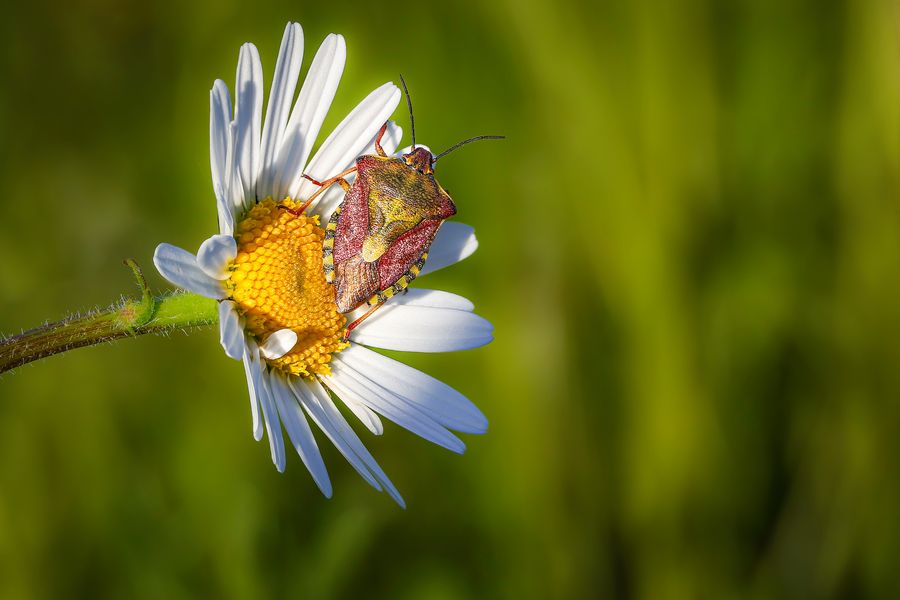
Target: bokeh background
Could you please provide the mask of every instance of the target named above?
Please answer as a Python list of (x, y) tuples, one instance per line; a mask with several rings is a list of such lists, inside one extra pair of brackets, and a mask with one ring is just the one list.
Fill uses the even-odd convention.
[[(240, 43), (255, 41), (269, 77), (286, 20), (300, 20), (306, 33), (306, 62), (331, 30), (347, 36), (349, 62), (324, 132), (372, 88), (403, 73), (411, 86), (421, 140), (439, 150), (471, 134), (506, 133), (508, 140), (470, 146), (442, 161), (438, 175), (457, 200), (460, 219), (475, 226), (482, 245), (473, 258), (418, 283), (467, 295), (496, 326), (496, 341), (486, 348), (450, 355), (408, 355), (405, 360), (457, 387), (482, 407), (492, 423), (488, 435), (467, 437), (468, 453), (457, 457), (389, 424), (383, 437), (361, 435), (409, 502), (406, 512), (369, 488), (327, 443), (322, 443), (336, 494), (322, 499), (296, 455), (282, 476), (272, 467), (267, 446), (252, 441), (243, 370), (221, 353), (214, 331), (132, 340), (55, 357), (0, 378), (0, 597), (211, 597), (570, 598), (886, 598), (900, 595), (900, 11), (894, 2), (737, 0), (406, 3), (148, 2), (34, 0), (8, 7), (0, 24), (0, 331), (10, 333), (113, 301), (133, 286), (121, 259), (132, 256), (147, 268), (159, 240), (195, 249), (216, 225), (208, 168), (208, 89), (217, 76), (232, 84)], [(154, 271), (150, 283), (161, 292), (169, 287)]]

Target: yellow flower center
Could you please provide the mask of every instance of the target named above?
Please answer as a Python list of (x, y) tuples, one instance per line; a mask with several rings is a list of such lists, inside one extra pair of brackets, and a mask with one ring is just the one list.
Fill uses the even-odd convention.
[(288, 199), (278, 204), (268, 197), (253, 207), (236, 227), (234, 235), (238, 243), (238, 253), (230, 268), (230, 277), (225, 283), (231, 297), (246, 320), (245, 330), (263, 344), (270, 334), (282, 329), (290, 329), (297, 333), (298, 340), (295, 346), (281, 358), (267, 360), (270, 365), (287, 373), (309, 377), (319, 374), (330, 374), (331, 355), (349, 346), (341, 340), (346, 318), (337, 311), (334, 288), (325, 281), (322, 258), (324, 231), (319, 225), (319, 216), (296, 215), (279, 207), (295, 208), (297, 204)]

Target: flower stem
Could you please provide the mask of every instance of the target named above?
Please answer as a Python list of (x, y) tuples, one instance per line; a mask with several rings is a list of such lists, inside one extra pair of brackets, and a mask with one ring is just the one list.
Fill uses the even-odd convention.
[(148, 334), (164, 334), (180, 329), (210, 326), (218, 321), (216, 301), (193, 294), (183, 293), (171, 293), (156, 297), (152, 295), (140, 268), (132, 259), (126, 259), (125, 264), (130, 267), (141, 291), (141, 299), (127, 299), (106, 309), (93, 312), (84, 316), (74, 316), (27, 331), (15, 336), (0, 339), (0, 373), (6, 372), (33, 361), (77, 348)]

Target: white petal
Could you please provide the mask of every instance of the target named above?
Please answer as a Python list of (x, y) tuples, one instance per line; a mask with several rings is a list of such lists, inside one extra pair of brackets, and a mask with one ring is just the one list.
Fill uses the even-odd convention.
[(319, 488), (326, 497), (332, 497), (332, 486), (324, 463), (310, 427), (301, 409), (296, 396), (287, 383), (284, 376), (273, 374), (270, 378), (271, 389), (281, 418), (295, 449)]
[(468, 311), (420, 306), (398, 305), (388, 302), (352, 332), (351, 340), (364, 345), (393, 350), (417, 352), (446, 352), (470, 349), (482, 346), (492, 341), (493, 328), (490, 322)]
[(233, 260), (237, 253), (237, 245), (235, 240), (232, 236), (219, 234), (209, 238), (202, 243), (197, 253), (197, 264), (206, 274), (215, 279), (222, 280), (228, 279), (229, 275), (226, 269), (229, 262)]
[(381, 490), (382, 486), (401, 507), (405, 507), (404, 501), (393, 485), (336, 408), (327, 393), (317, 381), (309, 384), (298, 378), (288, 381), (304, 408), (313, 420), (363, 478), (376, 489)]
[(200, 267), (195, 256), (185, 250), (169, 244), (163, 243), (157, 246), (153, 259), (154, 264), (163, 277), (173, 284), (184, 289), (212, 299), (221, 299), (226, 295), (221, 283), (207, 275)]
[[(349, 167), (352, 163), (369, 144), (377, 132), (393, 112), (400, 100), (400, 91), (394, 84), (389, 82), (376, 89), (354, 108), (351, 112), (335, 129), (324, 142), (305, 170), (307, 174), (321, 181), (333, 176)], [(304, 180), (295, 196), (301, 198), (307, 198), (317, 187), (311, 182)]]
[(326, 410), (320, 401), (319, 395), (314, 393), (311, 388), (320, 384), (314, 382), (309, 384), (298, 378), (291, 378), (288, 383), (301, 405), (313, 421), (333, 444), (368, 483), (378, 490), (382, 489), (363, 461), (359, 457), (356, 451), (359, 447), (364, 448), (358, 438), (353, 442), (355, 435), (343, 419), (331, 420), (332, 413)]
[(246, 43), (241, 47), (236, 75), (235, 105), (235, 132), (234, 143), (238, 173), (242, 182), (243, 196), (248, 201), (255, 199), (256, 177), (259, 171), (260, 151), (261, 120), (263, 97), (263, 72), (257, 48), (252, 43)]
[(219, 303), (218, 309), (220, 330), (220, 342), (227, 356), (236, 360), (241, 360), (244, 352), (245, 343), (243, 329), (240, 323), (240, 319), (238, 315), (233, 302), (224, 300)]
[(241, 156), (234, 142), (237, 136), (238, 124), (233, 121), (229, 126), (229, 134), (232, 141), (229, 145), (228, 152), (226, 159), (226, 174), (225, 178), (227, 183), (226, 192), (227, 203), (232, 207), (232, 214), (236, 216), (241, 214), (252, 206), (254, 201), (253, 197), (245, 197), (239, 162)]
[(464, 453), (465, 444), (423, 412), (416, 404), (383, 388), (345, 363), (336, 360), (333, 364), (334, 375), (330, 378), (344, 388), (345, 393), (362, 403), (367, 404), (374, 410), (420, 437), (457, 453)]
[(366, 427), (371, 432), (375, 435), (383, 435), (383, 425), (378, 415), (368, 408), (363, 400), (357, 394), (343, 386), (341, 381), (336, 377), (327, 377), (322, 379), (328, 386)]
[(272, 461), (278, 471), (283, 473), (286, 463), (286, 458), (281, 426), (270, 384), (272, 377), (267, 368), (263, 367), (259, 392), (259, 398), (265, 423), (266, 432), (269, 439)]
[(474, 305), (466, 298), (446, 291), (417, 288), (407, 288), (405, 293), (393, 296), (389, 301), (391, 305), (415, 306), (461, 310), (470, 312), (474, 309)]
[(261, 387), (261, 368), (258, 348), (255, 342), (251, 339), (247, 338), (244, 347), (242, 357), (246, 375), (251, 406), (252, 428), (254, 439), (259, 442), (262, 438), (263, 432), (263, 425), (260, 413), (259, 396), (259, 391)]
[[(326, 192), (322, 194), (316, 202), (314, 211), (321, 216), (321, 223), (327, 223), (334, 210), (344, 198), (344, 190), (338, 185), (334, 185)], [(402, 138), (403, 130), (394, 121), (389, 121), (387, 129), (381, 143), (386, 154), (392, 155)], [(359, 155), (372, 155), (376, 153), (374, 142), (378, 132), (371, 140), (368, 145)], [(344, 178), (352, 185), (356, 177), (355, 172)], [(291, 197), (295, 197), (301, 183), (306, 180), (301, 180)]]
[(228, 128), (231, 121), (231, 102), (228, 87), (222, 80), (216, 80), (210, 92), (210, 161), (213, 189), (226, 188), (225, 176), (226, 166), (226, 158), (229, 140)]
[(270, 360), (274, 360), (282, 357), (296, 345), (298, 337), (295, 331), (288, 329), (281, 329), (271, 334), (260, 347), (260, 352), (263, 357)]
[(427, 260), (420, 274), (422, 276), (461, 261), (471, 255), (479, 246), (472, 227), (458, 222), (449, 221), (442, 224), (429, 250)]
[(220, 234), (227, 235), (232, 235), (234, 228), (234, 215), (231, 202), (224, 188), (216, 188), (214, 191), (216, 197), (219, 229)]
[(426, 414), (439, 424), (451, 429), (466, 433), (484, 433), (487, 429), (487, 420), (478, 408), (460, 393), (434, 378), (406, 365), (353, 343), (350, 348), (344, 350), (334, 358), (365, 376), (383, 388), (414, 403)]
[[(417, 306), (460, 310), (470, 312), (474, 311), (474, 305), (467, 299), (458, 295), (443, 291), (418, 288), (407, 288), (404, 293), (394, 296), (388, 301), (388, 305)], [(366, 303), (345, 315), (350, 323), (360, 317), (371, 308)], [(363, 329), (368, 319), (358, 327)], [(376, 311), (371, 318), (375, 318), (380, 311)]]
[(303, 48), (303, 34), (300, 25), (296, 23), (289, 23), (286, 27), (276, 64), (262, 131), (260, 172), (256, 188), (256, 197), (263, 198), (273, 194), (274, 172), (276, 153), (281, 144), (284, 131), (288, 118), (302, 62)]
[(233, 230), (233, 210), (231, 206), (229, 192), (230, 186), (226, 178), (227, 168), (227, 163), (231, 141), (230, 127), (231, 115), (231, 107), (228, 89), (223, 81), (217, 80), (210, 92), (210, 163), (214, 193), (217, 201), (217, 207), (220, 232), (226, 234), (231, 234)]
[(293, 190), (303, 181), (302, 177), (303, 171), (321, 127), (333, 100), (342, 74), (346, 58), (346, 45), (342, 35), (328, 34), (313, 60), (288, 122), (277, 158), (275, 170), (276, 174), (275, 199), (291, 195)]

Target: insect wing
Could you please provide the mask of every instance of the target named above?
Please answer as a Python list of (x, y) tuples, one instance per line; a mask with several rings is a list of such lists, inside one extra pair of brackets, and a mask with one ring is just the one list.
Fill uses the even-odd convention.
[(335, 263), (339, 263), (359, 254), (368, 231), (369, 221), (369, 208), (368, 204), (369, 186), (365, 178), (358, 176), (339, 207), (339, 212), (336, 216), (336, 226), (333, 252)]
[(397, 238), (377, 262), (378, 268), (379, 289), (383, 291), (394, 285), (396, 292), (404, 288), (417, 276), (421, 266), (416, 264), (430, 246), (443, 220), (424, 220), (417, 226)]
[(338, 311), (344, 313), (352, 310), (366, 301), (379, 291), (379, 280), (377, 268), (377, 264), (364, 261), (361, 256), (356, 255), (335, 264), (335, 292)]

